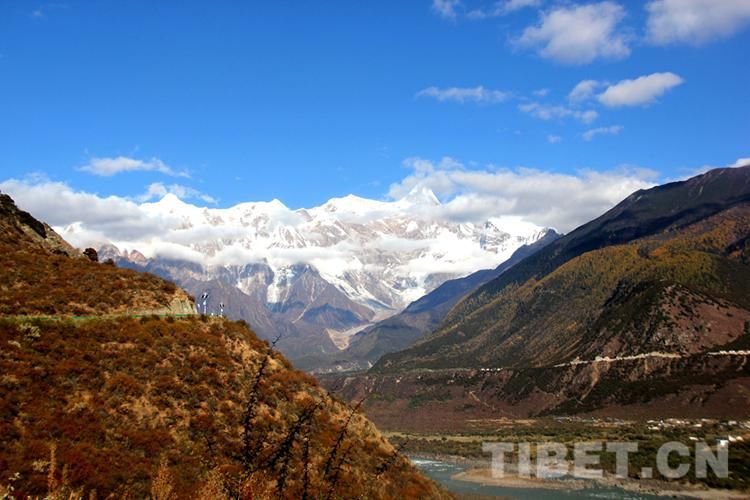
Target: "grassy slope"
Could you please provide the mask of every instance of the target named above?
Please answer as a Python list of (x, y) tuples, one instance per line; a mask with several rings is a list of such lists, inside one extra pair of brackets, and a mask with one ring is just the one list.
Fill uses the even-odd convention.
[[(172, 468), (178, 497), (186, 497), (206, 480), (210, 470), (220, 470), (226, 485), (238, 492), (245, 468), (241, 459), (243, 417), (257, 370), (269, 349), (242, 324), (220, 320), (144, 318), (85, 322), (0, 320), (0, 387), (0, 468), (2, 485), (14, 471), (22, 474), (17, 493), (40, 495), (46, 493), (50, 445), (57, 446), (58, 475), (65, 465), (70, 486), (88, 491), (95, 489), (101, 497), (113, 493), (144, 497), (161, 458), (166, 457)], [(302, 487), (303, 432), (291, 441), (286, 474), (281, 463), (269, 464), (306, 408), (318, 405), (304, 434), (310, 441), (310, 491), (325, 492), (332, 487), (336, 493), (385, 498), (412, 494), (439, 495), (432, 484), (420, 476), (362, 415), (329, 396), (311, 377), (292, 369), (280, 355), (272, 353), (260, 387), (252, 437), (263, 443), (253, 458), (253, 492), (272, 491), (282, 474), (288, 477), (283, 496), (298, 497)], [(332, 472), (325, 478), (322, 470), (349, 415), (353, 415), (333, 465), (341, 467), (337, 486), (333, 485)]]

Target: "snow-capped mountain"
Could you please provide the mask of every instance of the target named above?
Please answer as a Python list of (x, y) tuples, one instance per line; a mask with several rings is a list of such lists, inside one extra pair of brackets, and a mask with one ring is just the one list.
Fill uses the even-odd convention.
[[(520, 246), (537, 241), (547, 230), (516, 218), (500, 217), (477, 223), (453, 222), (436, 196), (429, 189), (415, 189), (402, 199), (394, 201), (380, 201), (351, 196), (332, 199), (316, 208), (292, 210), (279, 201), (243, 203), (224, 209), (196, 207), (168, 193), (159, 202), (140, 204), (141, 213), (161, 229), (158, 233), (131, 240), (107, 241), (101, 251), (123, 263), (167, 275), (195, 293), (218, 281), (226, 293), (230, 287), (241, 293), (225, 299), (253, 302), (255, 322), (250, 321), (263, 335), (273, 336), (274, 323), (283, 320), (305, 331), (348, 330), (397, 312), (449, 279), (466, 275), (479, 269), (493, 268), (505, 260)], [(86, 229), (74, 224), (62, 230), (64, 237), (74, 241)], [(270, 329), (259, 326), (258, 315), (267, 313)], [(238, 310), (235, 314), (241, 318), (249, 315)]]

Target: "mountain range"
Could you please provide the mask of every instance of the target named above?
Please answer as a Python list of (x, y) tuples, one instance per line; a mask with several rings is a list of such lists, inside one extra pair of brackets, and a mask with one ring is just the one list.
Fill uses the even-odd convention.
[[(243, 203), (227, 209), (200, 208), (183, 202), (169, 194), (158, 202), (141, 204), (142, 211), (164, 227), (160, 233), (142, 241), (102, 241), (98, 249), (102, 258), (111, 258), (121, 266), (148, 271), (178, 283), (197, 298), (208, 292), (206, 312), (217, 315), (223, 302), (226, 317), (246, 320), (266, 340), (282, 336), (277, 346), (292, 360), (334, 355), (346, 348), (354, 333), (402, 311), (407, 305), (449, 280), (461, 277), (480, 269), (493, 268), (506, 260), (520, 247), (543, 238), (549, 230), (512, 217), (500, 217), (477, 224), (453, 222), (431, 190), (419, 188), (397, 201), (379, 201), (350, 196), (334, 199), (312, 209), (291, 210), (276, 200), (266, 203)], [(64, 237), (79, 241), (85, 229), (73, 224), (61, 230)]]
[[(688, 415), (738, 415), (750, 402), (748, 361), (750, 328), (750, 166), (712, 170), (700, 176), (633, 193), (610, 211), (533, 253), (459, 300), (433, 332), (403, 351), (384, 355), (366, 375), (332, 379), (352, 395), (375, 394), (388, 405), (373, 402), (369, 413), (384, 422), (403, 422), (413, 417), (415, 407), (433, 416), (443, 410), (453, 417), (475, 413), (492, 412), (519, 417), (542, 414), (605, 412)], [(410, 407), (408, 401), (416, 397), (427, 405)]]

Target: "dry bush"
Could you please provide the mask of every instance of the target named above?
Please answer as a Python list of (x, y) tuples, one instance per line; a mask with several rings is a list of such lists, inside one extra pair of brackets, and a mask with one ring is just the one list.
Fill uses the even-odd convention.
[(150, 493), (153, 500), (172, 500), (176, 498), (174, 492), (174, 477), (169, 467), (167, 458), (164, 456), (161, 460), (157, 471), (151, 483)]
[[(205, 476), (209, 471), (219, 469), (229, 497), (266, 498), (270, 496), (325, 498), (358, 495), (373, 498), (397, 497), (404, 488), (434, 494), (434, 485), (418, 474), (401, 455), (375, 485), (367, 482), (395, 452), (392, 447), (360, 413), (331, 398), (310, 376), (292, 369), (287, 361), (241, 324), (219, 319), (182, 318), (172, 322), (152, 317), (141, 319), (117, 318), (86, 321), (18, 320), (0, 318), (0, 367), (0, 386), (13, 389), (0, 391), (0, 479), (6, 485), (10, 471), (22, 473), (16, 491), (26, 496), (44, 496), (50, 486), (65, 484), (66, 492), (97, 490), (99, 497), (132, 495), (135, 499), (150, 496), (153, 485), (165, 499), (170, 492), (162, 485), (171, 485), (173, 498), (192, 498), (200, 489), (219, 489), (217, 477)], [(158, 473), (162, 456), (170, 456), (170, 481)], [(28, 329), (22, 323), (38, 327), (41, 337), (32, 341), (23, 337)], [(53, 473), (35, 471), (33, 463), (54, 462)], [(252, 451), (250, 461), (243, 461), (244, 434)], [(250, 400), (255, 402), (249, 425), (242, 431)], [(256, 377), (263, 360), (267, 359), (264, 376)], [(49, 442), (55, 442), (54, 461), (50, 456)]]
[(228, 500), (229, 498), (226, 491), (223, 477), (220, 471), (214, 468), (207, 476), (206, 479), (198, 492), (196, 499), (199, 500)]

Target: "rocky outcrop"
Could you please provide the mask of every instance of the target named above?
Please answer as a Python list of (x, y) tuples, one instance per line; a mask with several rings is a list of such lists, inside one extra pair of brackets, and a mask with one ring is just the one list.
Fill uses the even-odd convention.
[(14, 233), (16, 238), (20, 237), (27, 244), (32, 242), (41, 249), (56, 254), (60, 254), (75, 257), (82, 256), (79, 252), (64, 240), (47, 224), (36, 219), (29, 213), (18, 208), (12, 198), (6, 194), (0, 193), (0, 232), (12, 239)]
[(83, 251), (83, 255), (93, 262), (98, 262), (99, 260), (97, 251), (93, 248), (87, 248)]
[(179, 290), (175, 297), (169, 303), (167, 307), (152, 309), (138, 310), (134, 311), (134, 314), (139, 315), (149, 315), (153, 314), (158, 315), (176, 315), (180, 316), (189, 315), (195, 315), (199, 314), (195, 304), (192, 298), (186, 292)]

